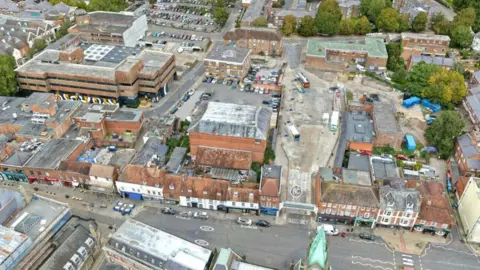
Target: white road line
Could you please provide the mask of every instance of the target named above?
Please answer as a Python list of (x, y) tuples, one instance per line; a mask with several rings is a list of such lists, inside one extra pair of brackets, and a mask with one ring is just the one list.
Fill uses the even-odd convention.
[(403, 265), (412, 266), (413, 268), (414, 264), (412, 263), (403, 262)]
[(435, 245), (431, 244), (432, 247), (437, 248), (443, 249), (446, 250), (455, 252), (460, 253), (461, 253), (472, 256), (477, 256), (473, 253), (460, 250), (452, 249), (454, 248), (449, 248), (442, 246)]
[(412, 256), (407, 254), (402, 254), (402, 257), (405, 257), (412, 258)]
[(374, 262), (385, 264), (390, 264), (394, 266), (395, 266), (395, 264), (391, 262), (389, 262), (378, 260), (373, 259), (369, 258), (366, 258), (358, 256), (353, 256), (352, 254), (352, 259), (363, 260)]
[(242, 225), (239, 227), (243, 228), (252, 229), (259, 229), (257, 228), (259, 227), (255, 226)]
[(384, 270), (393, 270), (392, 268), (388, 268), (381, 266), (376, 265), (366, 264), (359, 262), (352, 261), (352, 264), (359, 264), (363, 266), (368, 266), (374, 268), (378, 268)]

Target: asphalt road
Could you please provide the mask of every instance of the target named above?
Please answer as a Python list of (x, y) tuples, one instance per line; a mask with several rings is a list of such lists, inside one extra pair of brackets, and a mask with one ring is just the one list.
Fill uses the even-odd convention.
[[(293, 225), (291, 224), (287, 227), (281, 227), (273, 226), (269, 228), (249, 227), (243, 227), (230, 220), (221, 220), (211, 218), (205, 221), (193, 219), (187, 220), (179, 217), (161, 214), (158, 209), (150, 208), (146, 208), (134, 217), (135, 219), (192, 242), (202, 240), (209, 244), (205, 247), (210, 249), (226, 247), (230, 247), (241, 256), (245, 255), (247, 261), (252, 263), (276, 268), (277, 269), (289, 269), (291, 259), (296, 260), (306, 257), (307, 248), (309, 241), (309, 236), (308, 229), (299, 225)], [(205, 229), (208, 226), (210, 231), (202, 230), (201, 227)]]
[(169, 110), (194, 84), (205, 72), (205, 67), (202, 61), (200, 61), (186, 74), (184, 78), (181, 79), (182, 84), (178, 90), (172, 94), (167, 95), (167, 101), (163, 104), (155, 109), (151, 110), (145, 112), (147, 118), (148, 117), (162, 115), (169, 111)]

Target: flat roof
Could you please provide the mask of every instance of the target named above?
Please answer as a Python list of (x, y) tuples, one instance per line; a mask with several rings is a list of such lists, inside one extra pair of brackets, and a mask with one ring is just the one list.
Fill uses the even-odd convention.
[(437, 40), (450, 41), (450, 37), (446, 35), (442, 35), (426, 34), (415, 33), (403, 32), (405, 33), (401, 33), (401, 38), (404, 39), (418, 39)]
[(358, 154), (360, 153), (351, 152), (349, 157), (348, 168), (348, 169), (353, 170), (364, 171), (369, 172), (370, 170), (370, 166), (369, 157), (370, 156)]
[(213, 102), (209, 102), (206, 110), (199, 121), (191, 126), (189, 130), (197, 132), (225, 136), (253, 138), (255, 139), (266, 140), (270, 125), (271, 112), (266, 108), (259, 107), (248, 105), (243, 105), (227, 103)]
[(147, 140), (147, 141), (137, 153), (130, 163), (136, 165), (144, 166), (152, 159), (155, 154), (159, 160), (159, 167), (164, 165), (166, 155), (168, 151), (169, 147), (163, 143), (160, 139), (154, 137)]
[(267, 164), (263, 166), (263, 171), (262, 169), (263, 175), (263, 177), (273, 178), (278, 179), (280, 179), (282, 170), (282, 166), (280, 165), (274, 164), (268, 165), (270, 164)]
[(230, 46), (226, 46), (222, 44), (216, 44), (210, 51), (204, 59), (205, 61), (226, 62), (226, 63), (241, 64), (245, 61), (250, 54), (251, 50), (246, 48), (234, 47)]
[(353, 111), (346, 114), (347, 118), (346, 123), (347, 123), (345, 136), (348, 141), (358, 142), (362, 142), (371, 143), (373, 140), (374, 129), (372, 119), (367, 112), (363, 112)]
[(251, 22), (260, 17), (264, 6), (266, 2), (266, 0), (254, 0), (256, 1), (251, 1), (246, 10), (242, 18), (242, 21), (249, 22)]
[(36, 195), (34, 198), (25, 208), (18, 212), (15, 218), (8, 222), (7, 226), (14, 229), (16, 231), (25, 234), (34, 241), (38, 238), (43, 231), (48, 227), (65, 211), (69, 209), (68, 205), (57, 201)]
[(385, 178), (398, 177), (398, 175), (396, 169), (395, 162), (393, 161), (394, 160), (375, 157), (370, 161), (372, 162), (373, 172), (375, 178)]
[(59, 165), (61, 161), (65, 159), (76, 149), (80, 146), (83, 142), (79, 140), (60, 138), (62, 139), (54, 139), (48, 142), (24, 165), (25, 167), (34, 168), (54, 169)]
[(371, 57), (388, 58), (388, 54), (386, 49), (384, 40), (382, 38), (366, 37), (364, 43), (353, 43), (334, 41), (322, 41), (315, 39), (309, 39), (308, 41), (306, 55), (309, 56), (326, 57), (326, 50), (334, 50), (348, 52), (360, 52), (367, 53)]
[[(24, 234), (15, 231), (9, 228), (0, 225), (0, 265), (4, 266), (3, 263), (8, 259), (10, 255), (27, 241), (28, 237)], [(5, 266), (8, 267), (11, 262), (7, 262)], [(28, 248), (27, 246), (23, 248)]]
[(187, 150), (187, 148), (183, 147), (175, 147), (171, 155), (170, 154), (170, 158), (166, 165), (166, 169), (175, 173), (176, 173), (179, 168), (182, 164), (183, 160), (185, 157)]
[(133, 258), (144, 262), (150, 264), (153, 258), (157, 262), (168, 265), (176, 265), (170, 269), (182, 269), (203, 270), (207, 265), (211, 256), (211, 251), (209, 250), (158, 229), (137, 221), (131, 219), (127, 219), (110, 238), (107, 245), (111, 248), (116, 250), (121, 253), (128, 255), (127, 251), (122, 251), (122, 248), (126, 248), (126, 250), (132, 250), (136, 253), (140, 253), (140, 256), (132, 256)]
[(450, 58), (443, 57), (437, 56), (430, 56), (422, 55), (418, 56), (413, 54), (412, 59), (413, 64), (418, 64), (416, 63), (424, 62), (428, 64), (432, 64), (440, 66), (451, 67), (454, 65), (454, 59)]
[(378, 133), (401, 134), (401, 132), (394, 114), (394, 108), (392, 104), (379, 102), (374, 102), (373, 109), (373, 116), (375, 127)]
[(115, 121), (125, 121), (138, 122), (143, 114), (143, 110), (141, 110), (120, 109), (115, 112), (116, 113), (111, 114), (106, 117), (106, 120)]
[(22, 167), (33, 155), (33, 153), (31, 152), (27, 152), (15, 151), (14, 153), (3, 162), (0, 164), (5, 165)]

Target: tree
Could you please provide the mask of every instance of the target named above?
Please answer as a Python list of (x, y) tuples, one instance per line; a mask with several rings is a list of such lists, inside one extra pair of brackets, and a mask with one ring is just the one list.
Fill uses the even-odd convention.
[(223, 26), (224, 26), (228, 19), (229, 15), (228, 11), (223, 2), (223, 0), (217, 0), (214, 6), (212, 15), (214, 20), (218, 25)]
[(308, 15), (302, 18), (300, 26), (298, 30), (298, 33), (303, 36), (306, 37), (312, 36), (316, 34), (316, 29), (315, 22), (314, 18)]
[(47, 44), (45, 40), (43, 39), (36, 39), (34, 42), (34, 43), (30, 49), (29, 50), (29, 57), (32, 58), (37, 53), (41, 51), (47, 47)]
[(412, 70), (408, 73), (407, 80), (407, 92), (415, 96), (421, 96), (423, 89), (428, 86), (428, 81), (431, 76), (437, 72), (441, 71), (441, 67), (432, 64), (428, 64), (424, 62), (421, 62), (413, 66)]
[(268, 144), (265, 151), (264, 160), (264, 164), (270, 164), (270, 161), (274, 161), (276, 157), (275, 154), (275, 153), (270, 144)]
[(252, 21), (251, 25), (253, 26), (260, 27), (267, 27), (268, 25), (268, 23), (265, 17), (263, 16), (261, 16), (256, 19)]
[(460, 10), (454, 18), (453, 24), (455, 27), (461, 25), (463, 25), (469, 27), (473, 26), (474, 22), (475, 24), (476, 17), (476, 13), (474, 8), (468, 8)]
[(480, 31), (480, 1), (476, 0), (454, 0), (453, 2), (455, 9), (457, 12), (463, 9), (467, 8), (471, 8), (475, 9), (476, 15), (475, 23), (473, 24), (473, 28), (474, 32), (476, 32)]
[(371, 32), (371, 25), (366, 16), (362, 16), (356, 23), (355, 28), (355, 34), (360, 35), (364, 35)]
[(352, 35), (355, 31), (355, 23), (354, 19), (350, 18), (348, 18), (346, 19), (341, 21), (340, 24), (339, 29), (339, 33), (342, 35)]
[(452, 46), (460, 48), (467, 48), (471, 46), (473, 39), (473, 37), (469, 27), (462, 25), (455, 27), (451, 32), (450, 37), (452, 42)]
[(386, 47), (388, 55), (387, 65), (387, 69), (393, 71), (397, 71), (401, 69), (405, 69), (405, 64), (403, 59), (401, 55), (403, 50), (401, 43), (390, 43), (386, 45)]
[(123, 11), (128, 7), (128, 3), (124, 0), (111, 0), (107, 1), (103, 0), (90, 0), (89, 4), (88, 5), (88, 10), (91, 11), (111, 11), (116, 12)]
[(432, 16), (430, 20), (431, 24), (431, 29), (436, 33), (434, 34), (444, 35), (448, 35), (450, 31), (452, 24), (451, 22), (446, 19), (445, 15), (441, 12), (437, 12)]
[(57, 40), (64, 36), (68, 34), (68, 30), (73, 24), (70, 20), (66, 19), (65, 19), (62, 26), (59, 28), (55, 34), (55, 37)]
[(14, 71), (15, 67), (15, 58), (9, 55), (1, 54), (0, 57), (0, 95), (5, 96), (13, 96), (17, 91), (16, 76)]
[(399, 19), (398, 23), (399, 25), (398, 29), (398, 32), (405, 32), (409, 30), (410, 28), (409, 18), (409, 14), (403, 14), (399, 15)]
[(444, 105), (448, 105), (450, 103), (458, 103), (463, 100), (467, 93), (467, 87), (465, 84), (464, 78), (462, 74), (454, 70), (441, 69), (441, 71), (436, 73), (431, 76), (428, 80), (429, 85), (423, 89), (422, 94), (423, 97), (428, 98), (434, 102), (438, 102)]
[(394, 72), (391, 78), (393, 82), (395, 82), (401, 85), (405, 85), (406, 83), (407, 73), (405, 69), (404, 68), (400, 68), (402, 69), (398, 69), (395, 73)]
[(387, 5), (387, 1), (383, 0), (362, 0), (361, 3), (361, 13), (366, 16), (371, 22), (375, 22), (377, 19), (382, 10), (383, 9), (387, 7), (391, 7), (391, 2), (390, 5)]
[(398, 24), (399, 19), (399, 15), (398, 11), (392, 8), (386, 8), (381, 11), (381, 12), (376, 21), (376, 25), (379, 30), (381, 30), (389, 32), (393, 32), (397, 31), (399, 27), (399, 22)]
[(439, 151), (440, 156), (445, 159), (451, 156), (453, 152), (454, 148), (454, 141), (456, 137), (460, 136), (465, 125), (465, 122), (461, 118), (459, 114), (455, 111), (449, 111), (445, 110), (438, 113), (436, 120), (425, 130), (425, 137), (429, 143), (436, 147)]
[(327, 0), (322, 2), (319, 6), (315, 24), (316, 24), (316, 28), (318, 32), (323, 34), (330, 35), (334, 35), (338, 33), (341, 19), (342, 18), (342, 14), (337, 2), (334, 0)]
[(284, 23), (282, 28), (282, 32), (287, 36), (289, 36), (295, 32), (296, 27), (297, 23), (296, 21), (296, 17), (292, 15), (288, 15), (284, 17)]
[(412, 22), (412, 30), (415, 32), (421, 32), (425, 30), (428, 22), (428, 17), (426, 12), (420, 12), (415, 17)]

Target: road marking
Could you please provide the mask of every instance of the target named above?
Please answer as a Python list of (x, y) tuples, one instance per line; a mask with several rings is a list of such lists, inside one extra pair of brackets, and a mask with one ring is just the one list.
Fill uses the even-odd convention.
[(473, 256), (477, 256), (473, 253), (460, 250), (458, 250), (451, 248), (443, 247), (445, 246), (431, 244), (432, 247), (437, 248), (443, 249), (449, 251), (451, 251), (459, 253), (463, 253), (467, 255)]
[(194, 241), (197, 245), (203, 246), (205, 247), (209, 245), (210, 244), (206, 241), (201, 239), (198, 239)]
[(405, 257), (412, 258), (412, 256), (407, 254), (402, 254), (402, 257)]
[(374, 268), (379, 268), (385, 270), (393, 270), (392, 268), (388, 268), (381, 266), (369, 264), (366, 264), (359, 262), (352, 261), (352, 264), (359, 264), (363, 266), (368, 266)]
[(202, 226), (199, 228), (203, 231), (211, 232), (214, 231), (214, 228), (209, 226)]
[(180, 219), (189, 220), (192, 218), (180, 216), (176, 216), (176, 218)]
[(239, 227), (243, 228), (252, 229), (258, 229), (258, 227), (256, 226), (246, 225), (242, 225)]
[(378, 260), (373, 259), (369, 258), (366, 258), (358, 256), (353, 256), (352, 254), (352, 259), (363, 260), (374, 262), (385, 264), (390, 264), (394, 266), (395, 266), (395, 264), (391, 262), (389, 262)]

